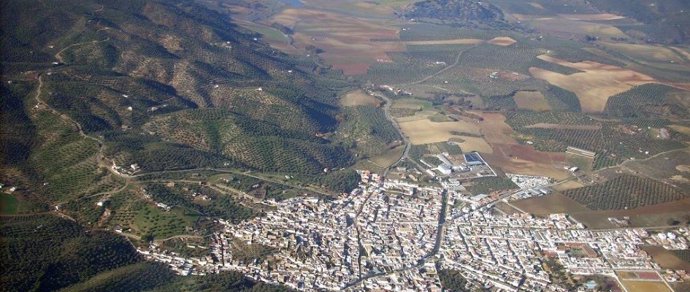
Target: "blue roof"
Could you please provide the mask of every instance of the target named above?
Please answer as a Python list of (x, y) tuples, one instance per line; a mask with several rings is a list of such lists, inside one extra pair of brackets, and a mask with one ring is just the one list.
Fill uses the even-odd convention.
[(482, 162), (482, 160), (480, 156), (477, 153), (473, 152), (472, 153), (464, 154), (465, 160), (468, 162)]

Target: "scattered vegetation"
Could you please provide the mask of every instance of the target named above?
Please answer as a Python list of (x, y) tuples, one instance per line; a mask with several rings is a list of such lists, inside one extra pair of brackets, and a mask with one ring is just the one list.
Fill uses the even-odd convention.
[(681, 190), (670, 185), (647, 178), (630, 175), (622, 175), (601, 184), (565, 191), (565, 195), (594, 210), (613, 210), (632, 209), (644, 206), (653, 205), (686, 198), (689, 194)]
[(513, 189), (517, 189), (518, 188), (509, 178), (505, 177), (490, 177), (486, 178), (482, 178), (473, 180), (471, 186), (467, 186), (468, 191), (473, 194), (489, 194), (495, 192)]
[(667, 95), (675, 89), (668, 86), (656, 84), (646, 84), (637, 86), (626, 92), (613, 96), (609, 98), (606, 106), (605, 113), (613, 117), (628, 118), (646, 118), (663, 116), (682, 117), (687, 116), (688, 112), (686, 108), (681, 105), (674, 102)]
[(30, 216), (3, 218), (0, 231), (4, 244), (1, 254), (3, 265), (3, 273), (0, 281), (3, 287), (16, 291), (26, 291), (34, 289), (41, 291), (56, 290), (87, 279), (98, 273), (135, 263), (141, 260), (138, 254), (126, 239), (101, 232), (88, 232), (74, 222), (51, 215), (41, 215), (39, 216)]
[(459, 271), (453, 270), (440, 270), (438, 274), (441, 284), (442, 288), (446, 291), (457, 292), (463, 292), (470, 291), (467, 280), (465, 279)]

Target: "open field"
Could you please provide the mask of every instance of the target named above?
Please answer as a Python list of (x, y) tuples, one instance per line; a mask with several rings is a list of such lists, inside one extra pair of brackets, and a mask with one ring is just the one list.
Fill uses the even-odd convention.
[(549, 129), (572, 130), (599, 130), (603, 127), (600, 125), (574, 125), (564, 124), (544, 123), (537, 123), (524, 127), (530, 129)]
[(687, 166), (690, 165), (690, 149), (682, 149), (674, 152), (664, 154), (651, 160), (645, 161), (631, 161), (626, 164), (626, 168), (645, 176), (657, 179), (667, 183), (675, 185), (682, 188), (686, 188), (690, 186), (690, 174), (687, 170)]
[(683, 134), (688, 135), (690, 136), (690, 127), (681, 125), (670, 125), (672, 126), (668, 126), (675, 131), (676, 131)]
[(550, 195), (520, 200), (513, 202), (512, 204), (524, 211), (534, 215), (543, 216), (556, 213), (566, 213), (570, 214), (582, 212), (589, 212), (590, 210), (586, 207), (571, 199), (559, 193), (555, 193)]
[(356, 90), (346, 93), (340, 100), (340, 104), (347, 107), (362, 106), (371, 106), (378, 107), (381, 105), (382, 101), (368, 94), (361, 90)]
[(568, 181), (562, 182), (552, 187), (554, 190), (559, 191), (565, 191), (571, 189), (579, 188), (584, 186), (583, 184), (577, 181), (569, 180)]
[(543, 152), (535, 150), (533, 147), (521, 144), (512, 137), (516, 134), (511, 127), (505, 123), (506, 118), (503, 114), (497, 113), (488, 113), (472, 112), (481, 116), (485, 120), (478, 124), (485, 140), (491, 145), (493, 151), (484, 155), (485, 159), (491, 164), (501, 168), (506, 172), (529, 175), (546, 176), (558, 179), (563, 179), (569, 176), (563, 169), (565, 158), (565, 154), (561, 152)]
[(433, 122), (427, 118), (409, 121), (407, 120), (399, 120), (399, 124), (404, 133), (410, 138), (412, 144), (418, 145), (449, 141), (448, 140), (456, 135), (452, 132), (457, 132), (470, 133), (476, 135), (480, 135), (479, 127), (477, 125), (470, 122), (460, 120), (455, 122)]
[(634, 44), (607, 42), (597, 42), (607, 48), (609, 48), (622, 53), (637, 60), (643, 60), (657, 62), (662, 62), (686, 63), (683, 57), (675, 52), (675, 51), (664, 47), (652, 45)]
[(405, 147), (401, 145), (395, 148), (390, 149), (378, 156), (373, 157), (368, 159), (373, 163), (384, 168), (386, 168), (390, 166), (394, 163), (398, 161), (402, 155)]
[[(621, 175), (606, 182), (564, 192), (565, 195), (595, 210), (614, 210), (631, 209), (685, 199), (688, 195), (685, 190), (648, 178), (630, 175)], [(654, 193), (654, 197), (649, 195)]]
[(615, 26), (609, 24), (596, 22), (598, 20), (588, 20), (584, 18), (603, 18), (607, 16), (585, 16), (585, 15), (566, 17), (543, 17), (535, 15), (515, 15), (519, 20), (530, 24), (540, 31), (557, 36), (565, 38), (571, 37), (575, 35), (581, 36), (590, 35), (596, 36), (602, 38), (627, 38), (628, 35)]
[(530, 72), (535, 78), (544, 80), (554, 85), (565, 89), (574, 92), (580, 100), (581, 105), (583, 112), (602, 112), (605, 108), (609, 97), (630, 90), (633, 86), (656, 82), (656, 80), (650, 76), (627, 69), (611, 65), (608, 65), (590, 61), (586, 61), (574, 63), (546, 55), (541, 55), (537, 57), (544, 61), (579, 70), (583, 72), (566, 75), (535, 67), (530, 68)]
[(624, 19), (625, 17), (613, 14), (607, 13), (602, 13), (600, 14), (559, 14), (560, 17), (563, 17), (570, 20), (581, 21), (606, 21)]
[(648, 246), (643, 248), (653, 259), (657, 263), (663, 268), (666, 269), (683, 270), (690, 271), (690, 262), (684, 260), (680, 258), (672, 251), (666, 249), (662, 247), (654, 246)]
[(450, 39), (448, 40), (431, 40), (409, 41), (401, 41), (396, 43), (401, 43), (407, 45), (423, 45), (427, 46), (436, 45), (473, 45), (480, 44), (485, 41), (481, 39)]
[(537, 111), (545, 111), (552, 110), (548, 102), (542, 93), (538, 91), (518, 91), (513, 97), (513, 98), (519, 109), (523, 109)]
[(360, 18), (327, 11), (307, 9), (286, 9), (269, 20), (291, 28), (295, 31), (293, 37), (295, 46), (302, 50), (312, 45), (325, 51), (319, 55), (335, 68), (343, 70), (345, 74), (352, 75), (364, 74), (371, 64), (381, 61), (391, 61), (386, 52), (396, 52), (404, 51), (404, 44), (395, 42), (372, 42), (373, 39), (398, 39), (398, 29), (373, 20)]
[(413, 145), (433, 144), (434, 143), (452, 141), (459, 145), (464, 152), (475, 151), (483, 153), (490, 153), (493, 151), (490, 145), (481, 136), (481, 132), (479, 126), (475, 123), (463, 120), (453, 121), (435, 122), (430, 119), (437, 113), (434, 111), (427, 111), (418, 113), (414, 116), (397, 119), (401, 129), (410, 140)]
[(600, 228), (612, 227), (606, 218), (613, 217), (621, 218), (626, 216), (630, 217), (630, 225), (634, 227), (657, 226), (663, 226), (668, 225), (673, 221), (682, 221), (690, 217), (690, 200), (686, 199), (684, 200), (676, 201), (633, 209), (625, 210), (596, 211), (573, 214), (576, 218), (589, 227)]
[(622, 280), (623, 285), (624, 285), (628, 292), (648, 292), (652, 291), (657, 292), (667, 292), (665, 291), (672, 292), (665, 283), (657, 281), (634, 281)]
[(616, 274), (623, 280), (661, 280), (658, 274), (654, 271), (617, 271)]
[(509, 46), (514, 44), (518, 42), (514, 39), (509, 37), (496, 37), (492, 39), (487, 41), (487, 43), (500, 46)]

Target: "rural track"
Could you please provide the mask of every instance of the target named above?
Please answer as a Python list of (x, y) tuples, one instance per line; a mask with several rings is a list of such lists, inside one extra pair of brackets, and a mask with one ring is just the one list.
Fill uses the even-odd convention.
[(447, 71), (453, 68), (458, 65), (461, 59), (463, 54), (470, 49), (466, 49), (461, 51), (457, 54), (453, 63), (430, 75), (427, 76), (419, 80), (403, 84), (401, 85), (413, 85), (423, 83)]
[(272, 183), (281, 185), (292, 188), (301, 190), (320, 194), (326, 196), (333, 196), (333, 194), (322, 191), (308, 187), (302, 187), (272, 179), (240, 171), (235, 171), (227, 169), (215, 168), (192, 168), (188, 169), (169, 170), (150, 172), (142, 173), (130, 176), (125, 176), (131, 178), (136, 178), (141, 177), (147, 175), (161, 175), (173, 173), (180, 173), (196, 171), (211, 171), (220, 173), (233, 174), (237, 174), (246, 176)]

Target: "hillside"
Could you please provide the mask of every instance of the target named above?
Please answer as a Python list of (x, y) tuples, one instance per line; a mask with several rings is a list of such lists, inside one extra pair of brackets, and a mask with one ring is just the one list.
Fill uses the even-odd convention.
[[(325, 168), (343, 167), (352, 163), (350, 151), (328, 140), (316, 138), (317, 134), (334, 131), (339, 126), (336, 117), (340, 111), (335, 97), (351, 84), (321, 69), (321, 75), (312, 73), (312, 61), (287, 56), (257, 41), (256, 35), (235, 26), (226, 15), (210, 10), (194, 1), (130, 1), (125, 4), (94, 0), (85, 1), (61, 0), (57, 1), (6, 1), (2, 3), (2, 96), (2, 119), (12, 130), (2, 132), (2, 182), (24, 186), (22, 192), (51, 194), (40, 198), (44, 201), (53, 202), (84, 194), (98, 192), (118, 183), (102, 166), (139, 164), (142, 172), (209, 167), (236, 167), (260, 170), (290, 171), (313, 174)], [(222, 112), (223, 117), (207, 117), (210, 112)], [(178, 117), (184, 117), (185, 121), (174, 125)], [(200, 127), (205, 133), (189, 132)], [(232, 135), (232, 140), (218, 135)]]
[(0, 254), (3, 264), (3, 271), (0, 281), (3, 291), (155, 291), (183, 290), (188, 291), (290, 291), (283, 287), (254, 282), (235, 272), (227, 272), (215, 275), (186, 277), (176, 276), (166, 265), (145, 262), (130, 243), (123, 238), (106, 232), (90, 232), (69, 220), (50, 215), (37, 215), (1, 219), (0, 235), (3, 239), (3, 247)]
[(439, 20), (446, 23), (457, 24), (467, 26), (477, 25), (500, 26), (505, 24), (503, 12), (497, 7), (489, 3), (485, 2), (470, 0), (428, 0), (417, 2), (409, 6), (404, 14), (405, 18), (417, 18)]

